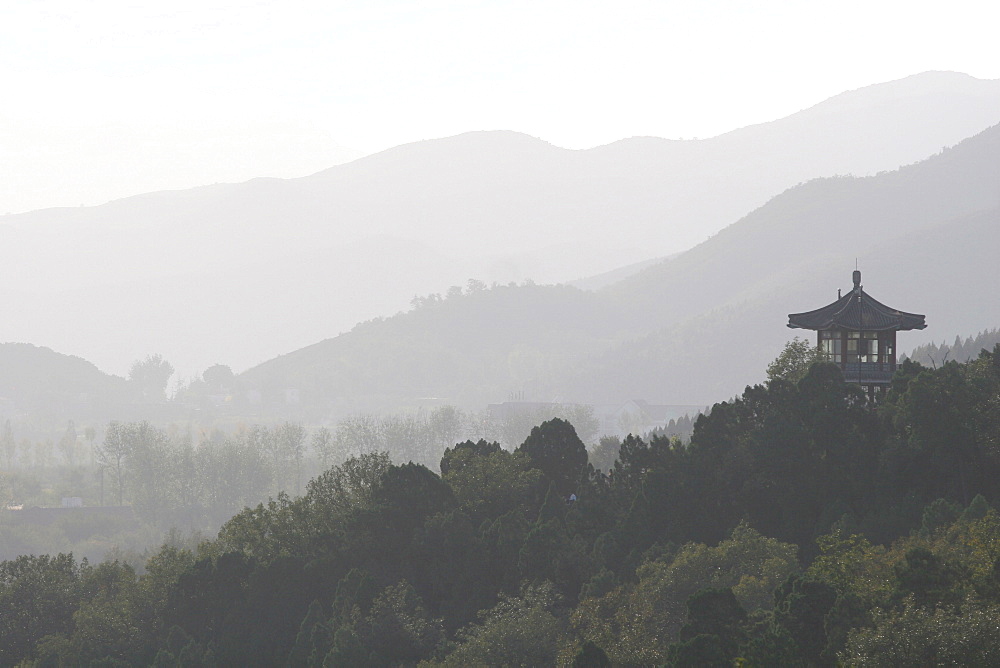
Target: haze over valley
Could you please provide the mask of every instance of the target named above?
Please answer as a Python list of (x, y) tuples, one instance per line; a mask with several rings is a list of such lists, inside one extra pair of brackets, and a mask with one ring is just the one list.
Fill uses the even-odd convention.
[[(156, 351), (173, 363), (180, 379), (190, 379), (217, 362), (239, 371), (350, 329), (358, 322), (407, 310), (413, 297), (443, 292), (472, 278), (489, 284), (568, 282), (688, 250), (788, 188), (817, 177), (872, 174), (921, 160), (1000, 120), (1000, 82), (951, 73), (931, 72), (844, 93), (789, 117), (702, 140), (627, 139), (588, 150), (567, 150), (514, 132), (480, 132), (404, 145), (299, 179), (267, 179), (137, 196), (94, 207), (43, 210), (0, 218), (0, 258), (5, 276), (0, 291), (9, 314), (0, 329), (1, 340), (30, 342), (87, 359), (109, 373), (124, 375), (130, 363)], [(656, 310), (679, 314), (666, 298)]]
[(0, 15), (0, 428), (0, 666), (359, 666), (385, 668), (683, 666), (1000, 665), (1000, 168), (1000, 61), (996, 56), (996, 10), (981, 2), (955, 1), (932, 10), (900, 1), (837, 3), (483, 1), (369, 2), (9, 0)]

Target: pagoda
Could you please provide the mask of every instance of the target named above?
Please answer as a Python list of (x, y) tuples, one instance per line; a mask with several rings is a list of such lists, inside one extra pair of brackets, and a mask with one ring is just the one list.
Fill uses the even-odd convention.
[(828, 360), (840, 366), (846, 381), (859, 384), (872, 402), (889, 388), (896, 366), (896, 331), (926, 328), (925, 316), (901, 311), (880, 303), (862, 289), (860, 271), (854, 270), (853, 275), (854, 288), (842, 297), (838, 289), (838, 300), (826, 306), (809, 312), (789, 314), (788, 327), (815, 330), (819, 347)]

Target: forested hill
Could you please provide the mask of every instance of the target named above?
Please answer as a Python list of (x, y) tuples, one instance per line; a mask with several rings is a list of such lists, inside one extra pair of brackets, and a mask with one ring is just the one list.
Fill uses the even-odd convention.
[(1000, 269), (993, 250), (1000, 244), (1000, 126), (996, 126), (923, 162), (875, 177), (818, 179), (787, 191), (698, 247), (607, 288), (602, 295), (625, 307), (620, 318), (634, 329), (651, 322), (660, 329), (611, 351), (594, 365), (568, 377), (570, 385), (587, 387), (601, 378), (606, 387), (632, 387), (651, 396), (661, 387), (670, 402), (681, 398), (671, 386), (701, 393), (694, 401), (735, 394), (743, 386), (759, 380), (759, 369), (774, 357), (784, 338), (796, 333), (785, 328), (788, 313), (814, 309), (834, 301), (837, 289), (850, 289), (850, 274), (857, 260), (868, 293), (890, 306), (927, 315), (929, 330), (900, 334), (900, 346), (918, 345), (942, 331), (977, 331), (992, 325), (1000, 315), (1000, 301), (988, 298), (981, 290), (1000, 282)]
[[(845, 93), (789, 117), (697, 141), (641, 137), (587, 150), (566, 150), (516, 132), (480, 132), (404, 145), (297, 180), (264, 179), (137, 196), (95, 207), (54, 209), (0, 218), (0, 295), (7, 315), (0, 323), (0, 340), (36, 341), (89, 359), (103, 369), (123, 372), (131, 361), (158, 351), (187, 378), (218, 362), (238, 370), (347, 330), (363, 320), (404, 310), (413, 295), (440, 292), (473, 276), (489, 283), (567, 281), (687, 249), (790, 186), (815, 177), (886, 170), (918, 160), (1000, 121), (1000, 81), (985, 81), (955, 73), (930, 72)], [(130, 321), (143, 323), (143, 338), (120, 326), (124, 307)]]
[(78, 357), (61, 354), (46, 348), (23, 343), (2, 343), (0, 349), (0, 416), (4, 410), (11, 412), (25, 412), (37, 416), (53, 416), (65, 420), (67, 416), (84, 413), (90, 417), (122, 418), (128, 415), (114, 414), (126, 402), (134, 399), (134, 392), (123, 378), (103, 373), (91, 363)]
[(990, 330), (982, 331), (978, 335), (967, 337), (963, 340), (960, 336), (956, 335), (954, 342), (950, 344), (943, 342), (939, 345), (932, 342), (915, 348), (907, 357), (922, 364), (934, 366), (951, 361), (965, 362), (976, 358), (982, 350), (992, 350), (1000, 341), (1000, 329), (995, 328)]
[(449, 296), (424, 300), (411, 312), (364, 324), (351, 332), (277, 358), (244, 373), (244, 379), (265, 388), (300, 387), (305, 402), (345, 411), (358, 406), (352, 403), (412, 405), (421, 397), (434, 397), (457, 403), (499, 401), (515, 390), (539, 400), (602, 402), (637, 396), (666, 403), (703, 404), (738, 393), (743, 386), (761, 380), (761, 371), (794, 332), (785, 328), (788, 313), (816, 308), (835, 300), (837, 288), (850, 288), (850, 275), (857, 259), (867, 291), (888, 305), (928, 315), (927, 333), (901, 333), (899, 346), (915, 346), (940, 331), (976, 331), (1000, 321), (1000, 301), (983, 298), (982, 288), (1000, 283), (1000, 265), (994, 259), (1000, 243), (1000, 126), (996, 126), (913, 166), (865, 178), (842, 177), (819, 179), (791, 188), (694, 249), (591, 294), (567, 287), (518, 286), (453, 291)]
[(572, 424), (556, 419), (539, 424), (513, 452), (486, 441), (458, 443), (443, 453), (439, 476), (420, 464), (391, 462), (383, 452), (349, 458), (311, 481), (300, 498), (284, 496), (238, 513), (208, 542), (165, 545), (145, 562), (142, 574), (119, 560), (90, 565), (69, 555), (29, 556), (0, 563), (0, 665), (30, 665), (418, 666), (816, 666), (999, 665), (1000, 615), (1000, 458), (996, 439), (1000, 425), (1000, 350), (999, 346), (965, 365), (952, 362), (933, 370), (907, 361), (895, 375), (893, 388), (876, 408), (829, 363), (817, 363), (751, 388), (698, 419), (690, 441), (626, 438), (610, 475), (594, 469)]

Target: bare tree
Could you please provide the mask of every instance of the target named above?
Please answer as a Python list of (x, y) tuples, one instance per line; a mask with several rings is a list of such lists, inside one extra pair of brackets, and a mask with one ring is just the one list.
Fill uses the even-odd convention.
[(106, 431), (103, 443), (95, 448), (96, 461), (99, 467), (109, 475), (117, 488), (118, 505), (124, 505), (124, 496), (126, 464), (130, 454), (130, 446), (127, 434), (127, 425), (112, 421)]

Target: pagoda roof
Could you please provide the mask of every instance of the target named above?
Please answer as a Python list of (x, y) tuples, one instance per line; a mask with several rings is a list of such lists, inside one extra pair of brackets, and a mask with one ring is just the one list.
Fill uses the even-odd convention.
[(886, 306), (869, 295), (862, 289), (860, 271), (854, 271), (854, 288), (831, 304), (809, 312), (789, 314), (788, 327), (815, 330), (840, 329), (859, 331), (879, 331), (925, 329), (926, 325), (924, 315), (909, 313)]

